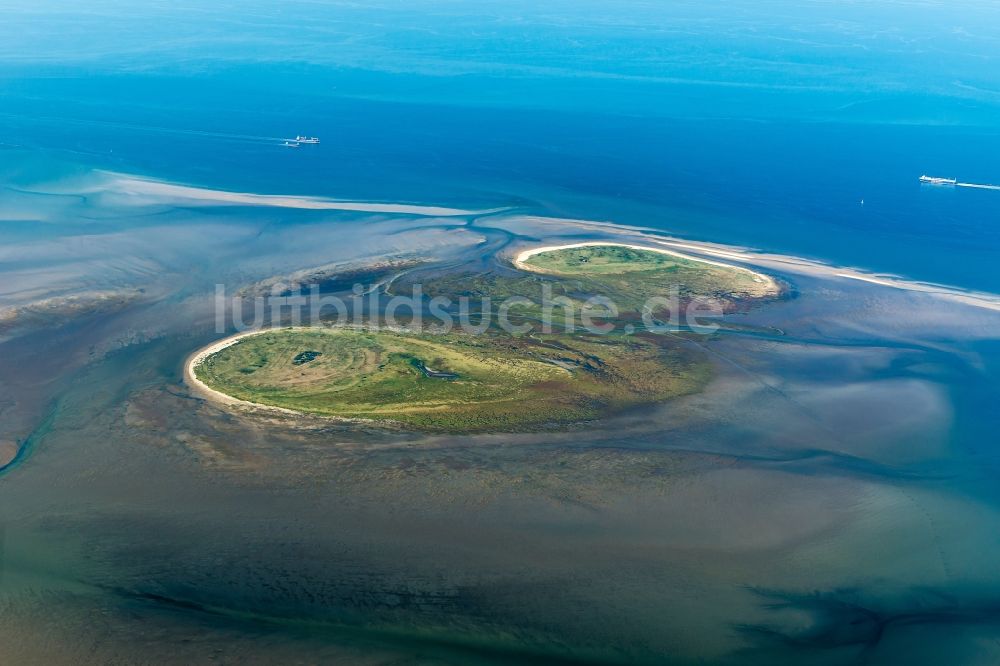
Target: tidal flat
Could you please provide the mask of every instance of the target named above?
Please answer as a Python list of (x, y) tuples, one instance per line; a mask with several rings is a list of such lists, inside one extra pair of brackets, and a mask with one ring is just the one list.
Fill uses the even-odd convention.
[[(74, 234), (8, 240), (5, 271), (33, 276), (30, 302), (82, 289), (143, 289), (146, 297), (101, 314), (61, 318), (0, 341), (0, 439), (21, 451), (0, 476), (3, 563), (0, 599), (4, 659), (15, 663), (144, 662), (204, 663), (208, 654), (223, 662), (480, 663), (842, 662), (906, 657), (912, 663), (933, 663), (943, 656), (989, 657), (1000, 620), (996, 609), (1000, 523), (994, 450), (999, 311), (987, 296), (884, 279), (882, 284), (843, 277), (852, 271), (802, 259), (684, 240), (652, 231), (508, 210), (453, 216), (315, 210), (274, 211), (243, 203), (223, 208), (170, 199), (170, 189), (134, 198), (93, 174), (84, 199), (65, 190), (35, 195), (84, 228), (96, 215), (110, 232), (97, 261), (62, 261), (88, 249)], [(285, 413), (245, 414), (203, 399), (182, 380), (186, 359), (216, 339), (215, 284), (232, 293), (338, 263), (355, 272), (367, 262), (381, 284), (386, 257), (401, 262), (395, 289), (433, 261), (446, 276), (468, 269), (506, 276), (516, 255), (530, 247), (577, 243), (581, 238), (668, 247), (745, 266), (795, 286), (792, 296), (723, 315), (736, 326), (706, 336), (666, 335), (712, 366), (701, 390), (603, 415), (583, 428), (499, 433), (415, 432)], [(312, 341), (288, 359), (299, 372), (330, 357)], [(291, 362), (302, 350), (324, 353), (300, 367)]]

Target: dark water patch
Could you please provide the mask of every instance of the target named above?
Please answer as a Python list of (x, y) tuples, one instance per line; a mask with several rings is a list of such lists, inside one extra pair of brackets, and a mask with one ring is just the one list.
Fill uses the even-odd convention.
[(423, 373), (425, 377), (433, 379), (454, 380), (459, 378), (459, 374), (443, 371), (435, 370), (427, 366), (422, 360), (414, 358), (410, 361), (413, 366)]
[(303, 351), (295, 356), (292, 362), (294, 365), (299, 366), (311, 362), (323, 354), (317, 351)]
[[(849, 663), (875, 657), (880, 646), (891, 639), (894, 632), (924, 631), (935, 637), (923, 640), (941, 640), (941, 635), (933, 632), (935, 628), (950, 631), (962, 626), (988, 627), (995, 636), (1000, 629), (1000, 590), (939, 589), (927, 587), (912, 587), (893, 593), (887, 592), (880, 596), (872, 589), (847, 588), (807, 593), (755, 590), (765, 611), (777, 615), (791, 613), (808, 617), (808, 622), (797, 621), (786, 623), (737, 625), (736, 629), (756, 645), (744, 652), (749, 657), (781, 654), (785, 660), (794, 654), (803, 659), (815, 659), (839, 654), (842, 661), (835, 663)], [(920, 654), (922, 647), (918, 642), (905, 649), (914, 657)], [(894, 651), (894, 658), (902, 657), (900, 653)]]

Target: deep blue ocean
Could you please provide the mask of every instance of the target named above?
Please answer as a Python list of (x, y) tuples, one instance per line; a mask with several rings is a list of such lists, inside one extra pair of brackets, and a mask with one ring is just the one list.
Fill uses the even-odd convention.
[[(905, 3), (873, 2), (863, 6), (775, 1), (722, 3), (456, 3), (175, 3), (136, 10), (123, 2), (38, 3), (7, 13), (0, 35), (0, 143), (39, 156), (26, 165), (23, 151), (0, 153), (0, 169), (19, 183), (43, 180), (53, 163), (108, 169), (203, 186), (238, 190), (450, 205), (517, 205), (531, 211), (649, 226), (694, 239), (731, 243), (975, 290), (1000, 292), (1000, 192), (919, 185), (923, 173), (978, 183), (1000, 183), (1000, 13), (992, 3)], [(300, 133), (319, 135), (323, 144), (293, 151), (277, 140)]]

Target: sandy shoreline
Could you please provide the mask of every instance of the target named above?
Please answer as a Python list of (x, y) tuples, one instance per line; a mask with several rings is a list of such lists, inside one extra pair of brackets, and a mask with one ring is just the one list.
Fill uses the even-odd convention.
[(195, 352), (186, 360), (184, 368), (184, 380), (199, 396), (211, 401), (227, 405), (242, 406), (288, 414), (301, 415), (302, 413), (294, 410), (241, 400), (211, 388), (197, 377), (196, 370), (199, 365), (210, 356), (235, 344), (245, 338), (278, 330), (295, 330), (276, 328), (274, 329), (264, 329), (242, 332), (225, 338), (200, 349)]
[(239, 399), (211, 388), (197, 377), (196, 369), (203, 361), (212, 355), (237, 343), (245, 338), (277, 331), (322, 331), (333, 333), (343, 329), (339, 327), (306, 326), (284, 327), (259, 329), (238, 333), (212, 343), (196, 351), (187, 358), (184, 367), (184, 381), (192, 390), (198, 396), (215, 403), (283, 414), (324, 419), (344, 423), (373, 423), (382, 422), (371, 419), (352, 418), (329, 415), (321, 415)]
[[(184, 366), (184, 380), (194, 394), (208, 401), (228, 406), (240, 407), (260, 411), (316, 419), (343, 424), (349, 423), (372, 426), (388, 427), (395, 423), (391, 418), (373, 419), (317, 414), (238, 399), (209, 387), (196, 376), (196, 368), (208, 357), (248, 337), (275, 331), (315, 331), (320, 330), (332, 333), (342, 330), (352, 330), (351, 328), (311, 326), (297, 326), (260, 329), (238, 333), (217, 341), (198, 350), (188, 357)], [(406, 329), (386, 327), (387, 331), (410, 332)]]
[(558, 250), (600, 246), (612, 246), (654, 252), (677, 257), (687, 260), (744, 272), (751, 274), (755, 282), (766, 284), (769, 290), (778, 293), (780, 288), (775, 280), (769, 276), (742, 266), (702, 258), (667, 249), (650, 246), (610, 241), (589, 241), (577, 243), (537, 247), (521, 251), (513, 260), (514, 266), (519, 269), (531, 272), (548, 272), (525, 263), (529, 258), (538, 254)]
[(0, 470), (12, 463), (17, 456), (19, 449), (18, 445), (14, 442), (9, 440), (0, 440)]

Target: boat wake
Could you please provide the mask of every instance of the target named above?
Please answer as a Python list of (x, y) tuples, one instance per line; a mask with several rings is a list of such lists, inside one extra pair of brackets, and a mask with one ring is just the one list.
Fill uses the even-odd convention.
[(942, 186), (960, 187), (969, 188), (991, 190), (1000, 190), (1000, 185), (966, 183), (960, 182), (955, 178), (934, 177), (923, 175), (918, 180), (923, 184)]
[(984, 184), (976, 184), (970, 183), (956, 182), (954, 186), (958, 187), (973, 188), (977, 189), (994, 190), (1000, 190), (1000, 185)]
[(100, 127), (138, 133), (199, 137), (237, 142), (266, 144), (297, 147), (301, 144), (320, 144), (319, 137), (298, 135), (293, 139), (280, 137), (245, 134), (221, 131), (199, 130), (180, 127), (166, 127), (105, 120), (90, 118), (76, 118), (49, 116), (35, 116), (27, 117), (22, 114), (0, 113), (0, 119), (49, 123), (60, 126), (73, 125), (73, 126)]

